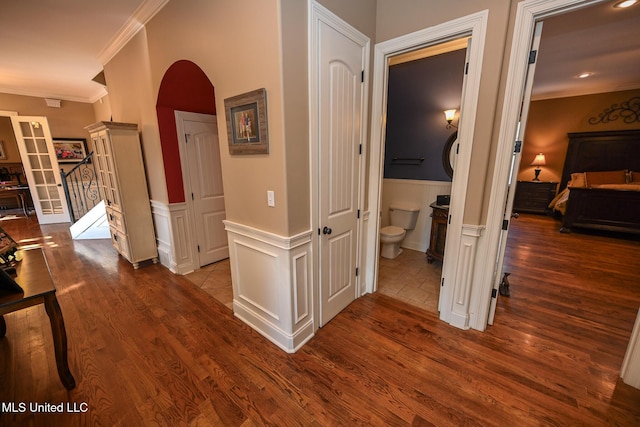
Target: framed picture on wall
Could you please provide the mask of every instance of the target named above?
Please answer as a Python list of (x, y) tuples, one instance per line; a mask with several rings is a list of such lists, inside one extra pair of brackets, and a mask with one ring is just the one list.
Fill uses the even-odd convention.
[(225, 99), (226, 122), (227, 126), (230, 154), (234, 155), (239, 154), (269, 154), (267, 119), (266, 90), (263, 88), (230, 98)]
[(87, 155), (87, 143), (85, 138), (53, 138), (53, 144), (57, 159), (59, 163), (76, 163), (82, 161)]
[(6, 160), (7, 158), (6, 152), (5, 149), (4, 140), (0, 140), (0, 160)]

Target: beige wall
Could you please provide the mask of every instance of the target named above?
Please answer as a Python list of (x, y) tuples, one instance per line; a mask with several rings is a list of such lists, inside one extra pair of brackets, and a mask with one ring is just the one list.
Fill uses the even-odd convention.
[(608, 108), (615, 104), (619, 105), (633, 97), (640, 97), (640, 90), (624, 91), (600, 94), (535, 101), (531, 103), (526, 131), (523, 143), (522, 157), (518, 176), (518, 180), (531, 180), (534, 176), (534, 166), (529, 166), (534, 156), (540, 152), (545, 154), (547, 165), (541, 167), (540, 180), (560, 182), (568, 143), (567, 132), (588, 132), (616, 130), (640, 129), (639, 122), (629, 123), (624, 123), (622, 118), (608, 123), (590, 124), (589, 119), (596, 118)]
[(453, 8), (451, 2), (433, 0), (416, 2), (412, 0), (377, 0), (376, 43), (388, 40), (426, 28), (442, 24), (460, 17), (485, 10), (489, 10), (489, 14), (480, 85), (480, 90), (473, 142), (466, 207), (463, 222), (471, 224), (481, 224), (487, 209), (491, 175), (497, 142), (497, 132), (502, 101), (497, 95), (501, 90), (501, 82), (506, 64), (505, 52), (511, 45), (507, 37), (512, 4), (516, 0), (458, 0)]
[(111, 121), (112, 115), (109, 95), (105, 95), (105, 96), (101, 98), (97, 101), (93, 103), (94, 112), (96, 121)]
[[(167, 202), (163, 170), (157, 124), (150, 119), (151, 112), (155, 115), (155, 103), (161, 80), (169, 66), (179, 60), (191, 60), (204, 71), (215, 88), (227, 214), (229, 220), (284, 235), (289, 234), (288, 201), (286, 182), (281, 56), (280, 45), (280, 20), (277, 0), (248, 0), (240, 5), (234, 1), (189, 0), (170, 2), (148, 23), (143, 35), (139, 35), (105, 67), (114, 120), (140, 123), (144, 119), (142, 134), (152, 199)], [(230, 156), (227, 147), (227, 134), (223, 99), (264, 87), (267, 93), (270, 153), (266, 155)], [(268, 208), (266, 202), (266, 190), (275, 190), (276, 208)]]
[(137, 124), (140, 130), (150, 198), (166, 203), (168, 199), (167, 193), (155, 105), (157, 90), (153, 91), (148, 47), (147, 32), (143, 29), (105, 65), (104, 70), (109, 92), (109, 102), (113, 121)]
[[(61, 108), (47, 107), (44, 98), (0, 93), (0, 110), (9, 111), (14, 111), (23, 116), (43, 116), (47, 119), (53, 138), (84, 138), (88, 140), (88, 134), (84, 127), (96, 121), (92, 104), (86, 103), (61, 100)], [(0, 140), (4, 140), (8, 158), (7, 160), (0, 160), (0, 162), (21, 162), (15, 138), (12, 134), (11, 136), (0, 136)], [(5, 122), (4, 129), (7, 122), (11, 133), (10, 121)], [(89, 150), (93, 149), (89, 144)]]
[(14, 111), (23, 116), (43, 116), (47, 117), (50, 129), (53, 137), (66, 138), (87, 138), (88, 134), (84, 129), (84, 127), (94, 122), (95, 117), (92, 104), (86, 103), (61, 100), (61, 108), (47, 107), (44, 98), (28, 96), (0, 93), (0, 110), (10, 111)]

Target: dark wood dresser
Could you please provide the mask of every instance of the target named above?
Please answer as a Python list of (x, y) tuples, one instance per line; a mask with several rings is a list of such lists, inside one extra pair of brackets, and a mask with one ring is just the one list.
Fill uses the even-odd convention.
[(526, 181), (518, 181), (517, 184), (513, 207), (513, 211), (518, 212), (545, 214), (551, 213), (551, 209), (547, 208), (549, 204), (557, 194), (558, 182)]
[(429, 247), (426, 252), (427, 256), (427, 262), (432, 263), (434, 259), (443, 260), (445, 246), (449, 209), (449, 205), (439, 205), (435, 202), (430, 205), (432, 209), (432, 222), (430, 234)]

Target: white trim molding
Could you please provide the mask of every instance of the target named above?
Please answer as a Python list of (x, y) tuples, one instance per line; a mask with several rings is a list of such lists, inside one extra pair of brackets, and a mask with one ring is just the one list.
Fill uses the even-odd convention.
[(102, 65), (107, 63), (135, 36), (169, 1), (170, 0), (143, 0), (118, 32), (98, 55), (98, 59)]
[(185, 202), (175, 203), (168, 205), (159, 201), (151, 200), (152, 212), (156, 229), (157, 243), (160, 263), (176, 274), (182, 275), (187, 274), (195, 270), (196, 261), (194, 255), (190, 249), (192, 246), (190, 239), (190, 229), (189, 218)]
[(639, 309), (632, 332), (630, 340), (627, 348), (620, 375), (623, 380), (623, 382), (635, 388), (640, 389), (640, 311)]
[(312, 231), (307, 231), (289, 238), (230, 221), (225, 219), (224, 223), (228, 235), (233, 293), (233, 311), (236, 316), (286, 352), (294, 353), (314, 335), (312, 274)]
[[(470, 299), (473, 281), (474, 261), (477, 255), (478, 243), (485, 226), (469, 225), (462, 225), (462, 237), (460, 240), (460, 247), (458, 251), (458, 261), (456, 264), (455, 278), (452, 284), (446, 284), (446, 278), (443, 287), (448, 285), (452, 290), (453, 297), (451, 301), (449, 323), (461, 329), (469, 329), (469, 317)], [(445, 311), (446, 307), (439, 307), (439, 311)], [(441, 299), (439, 303), (444, 304), (445, 300)]]

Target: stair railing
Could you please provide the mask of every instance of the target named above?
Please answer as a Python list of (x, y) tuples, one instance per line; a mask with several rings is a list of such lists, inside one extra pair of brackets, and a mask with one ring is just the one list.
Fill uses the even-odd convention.
[(77, 164), (68, 172), (60, 171), (63, 187), (71, 218), (72, 225), (102, 200), (95, 170), (92, 163), (93, 151), (90, 154)]

